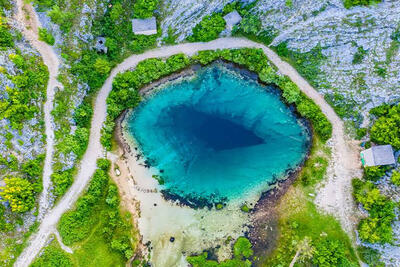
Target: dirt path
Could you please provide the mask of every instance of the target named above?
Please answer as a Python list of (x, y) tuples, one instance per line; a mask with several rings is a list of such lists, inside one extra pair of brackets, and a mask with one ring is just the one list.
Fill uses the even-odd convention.
[(24, 4), (24, 0), (16, 0), (17, 8), (16, 19), (23, 28), (22, 34), (40, 54), (44, 63), (48, 67), (49, 75), (49, 79), (46, 94), (47, 98), (44, 107), (45, 132), (46, 134), (46, 153), (43, 171), (43, 190), (40, 196), (39, 203), (39, 212), (38, 219), (41, 220), (44, 216), (49, 207), (49, 189), (51, 182), (50, 176), (52, 173), (52, 161), (54, 149), (54, 133), (51, 112), (53, 108), (54, 95), (55, 87), (63, 87), (57, 80), (60, 63), (52, 47), (43, 42), (38, 40), (38, 28), (40, 25), (37, 15), (30, 4)]
[[(330, 106), (325, 102), (324, 98), (301, 77), (294, 68), (282, 60), (271, 50), (265, 46), (246, 39), (236, 38), (221, 38), (207, 43), (188, 43), (154, 49), (139, 55), (133, 55), (114, 68), (97, 95), (95, 102), (88, 147), (82, 159), (79, 171), (71, 187), (58, 203), (44, 218), (36, 234), (31, 237), (29, 244), (17, 260), (15, 266), (28, 266), (39, 252), (55, 229), (60, 218), (64, 212), (71, 208), (88, 183), (96, 168), (96, 160), (105, 155), (100, 142), (100, 132), (106, 117), (106, 99), (112, 88), (112, 82), (116, 74), (135, 67), (143, 59), (158, 57), (167, 57), (179, 53), (184, 53), (190, 56), (201, 50), (211, 50), (228, 48), (254, 47), (263, 49), (268, 58), (275, 64), (282, 73), (288, 75), (299, 87), (303, 92), (315, 101), (333, 124), (333, 137), (331, 142), (334, 149), (334, 159), (338, 160), (338, 166), (334, 168), (325, 190), (321, 190), (319, 205), (325, 210), (330, 212), (335, 211), (345, 228), (349, 221), (347, 210), (352, 207), (352, 199), (348, 200), (342, 196), (349, 184), (354, 171), (358, 168), (356, 151), (348, 146), (345, 140), (343, 124)], [(329, 189), (336, 188), (335, 192)], [(329, 197), (332, 201), (325, 199)]]

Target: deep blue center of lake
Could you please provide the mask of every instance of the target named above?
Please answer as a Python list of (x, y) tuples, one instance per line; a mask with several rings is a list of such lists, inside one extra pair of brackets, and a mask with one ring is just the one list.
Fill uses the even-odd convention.
[(273, 183), (285, 175), (287, 171), (297, 167), (305, 157), (310, 139), (307, 128), (281, 100), (277, 89), (263, 85), (239, 72), (220, 65), (213, 65), (196, 71), (196, 76), (170, 82), (157, 89), (140, 104), (128, 118), (128, 128), (143, 154), (157, 169), (162, 171), (161, 175), (165, 182), (162, 186), (163, 189), (181, 197), (202, 198), (221, 198), (230, 199), (251, 193), (253, 189), (262, 187), (266, 189), (267, 185)]

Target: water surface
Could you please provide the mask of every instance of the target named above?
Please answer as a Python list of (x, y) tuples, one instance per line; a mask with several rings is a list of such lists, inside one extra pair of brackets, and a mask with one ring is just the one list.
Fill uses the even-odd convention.
[(168, 83), (144, 100), (128, 119), (128, 128), (143, 154), (160, 173), (165, 182), (161, 188), (181, 197), (223, 199), (230, 199), (240, 197), (256, 188), (265, 187), (285, 175), (287, 170), (295, 168), (302, 162), (307, 150), (309, 136), (306, 128), (286, 105), (281, 101), (278, 91), (274, 88), (261, 85), (252, 79), (235, 71), (219, 65), (214, 65), (197, 71), (195, 76)]

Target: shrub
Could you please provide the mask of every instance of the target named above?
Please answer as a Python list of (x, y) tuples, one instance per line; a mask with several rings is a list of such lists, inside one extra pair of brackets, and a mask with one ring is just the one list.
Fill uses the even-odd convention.
[(368, 180), (376, 182), (377, 181), (383, 176), (385, 175), (386, 168), (382, 166), (371, 166), (369, 167), (365, 167), (364, 169), (365, 179)]
[(226, 23), (221, 13), (215, 13), (210, 16), (205, 16), (200, 23), (195, 26), (192, 31), (192, 35), (187, 38), (191, 42), (201, 41), (202, 42), (207, 42), (218, 38), (219, 35), (225, 28)]
[(385, 106), (375, 108), (372, 112), (373, 115), (377, 114), (379, 118), (375, 121), (372, 127), (370, 132), (372, 141), (379, 144), (390, 144), (396, 149), (400, 149), (400, 104), (391, 107)]
[(136, 0), (133, 8), (134, 12), (136, 18), (147, 18), (152, 17), (154, 12), (157, 8), (159, 0)]
[(68, 254), (62, 250), (62, 249), (55, 246), (55, 245), (51, 245), (47, 247), (46, 247), (39, 257), (36, 258), (32, 264), (31, 267), (55, 267), (53, 266), (62, 267), (70, 267), (74, 266)]
[(364, 58), (367, 53), (367, 50), (364, 50), (362, 46), (361, 46), (357, 48), (357, 52), (354, 55), (352, 62), (352, 64), (360, 64)]
[(261, 25), (261, 20), (255, 15), (248, 15), (242, 19), (238, 27), (238, 31), (245, 35), (256, 35), (261, 29), (262, 23)]
[(0, 192), (0, 196), (3, 198), (2, 201), (8, 201), (10, 205), (13, 212), (17, 212), (22, 213), (32, 209), (35, 203), (35, 191), (33, 185), (28, 181), (24, 179), (17, 177), (13, 177), (9, 178), (5, 178), (4, 181), (6, 185), (1, 188), (3, 192)]
[(74, 168), (73, 168), (62, 171), (55, 172), (51, 175), (51, 179), (53, 183), (54, 187), (54, 194), (57, 196), (62, 196), (72, 184), (73, 182), (73, 176), (75, 172)]
[(344, 4), (345, 8), (349, 9), (350, 8), (356, 6), (368, 6), (375, 3), (379, 3), (383, 0), (344, 0)]
[(3, 50), (10, 47), (13, 47), (14, 45), (13, 37), (9, 31), (9, 27), (5, 18), (0, 15), (0, 50)]
[(52, 35), (51, 32), (50, 34), (46, 28), (39, 28), (39, 40), (45, 42), (50, 45), (54, 45), (55, 41), (55, 39)]
[(315, 244), (315, 251), (313, 255), (313, 263), (321, 267), (338, 266), (343, 266), (349, 261), (346, 259), (344, 247), (336, 240), (331, 240), (326, 238), (320, 241)]
[(393, 171), (391, 179), (391, 181), (394, 185), (399, 186), (400, 186), (400, 172), (396, 171)]

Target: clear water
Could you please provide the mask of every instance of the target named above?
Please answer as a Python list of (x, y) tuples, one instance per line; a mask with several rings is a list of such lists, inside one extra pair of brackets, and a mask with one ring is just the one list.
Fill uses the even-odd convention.
[(183, 197), (232, 199), (261, 186), (265, 186), (274, 182), (285, 174), (287, 170), (297, 167), (306, 154), (309, 137), (307, 130), (288, 107), (282, 103), (276, 89), (264, 86), (237, 72), (218, 65), (198, 70), (195, 77), (169, 83), (144, 100), (128, 119), (128, 129), (138, 144), (140, 149), (153, 166), (160, 170), (165, 183), (162, 187), (171, 193)]

